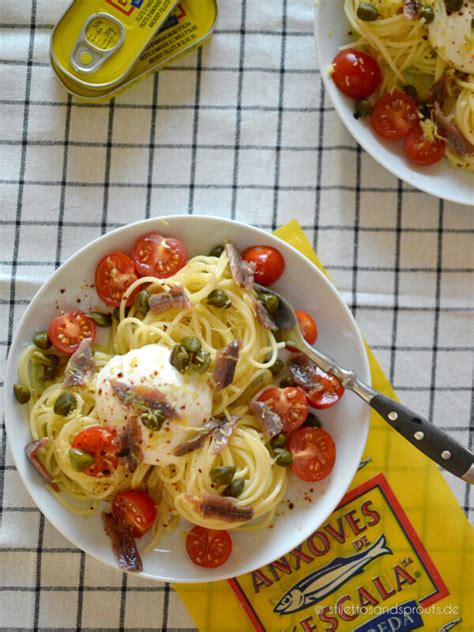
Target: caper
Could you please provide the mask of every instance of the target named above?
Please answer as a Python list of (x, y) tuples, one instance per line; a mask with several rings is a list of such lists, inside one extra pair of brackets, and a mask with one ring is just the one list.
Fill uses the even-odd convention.
[(273, 365), (270, 368), (271, 373), (275, 376), (281, 373), (284, 367), (284, 365), (283, 361), (277, 358)]
[(211, 361), (211, 357), (209, 353), (205, 351), (199, 351), (194, 357), (191, 365), (193, 369), (198, 371), (200, 373), (204, 373), (208, 370)]
[(451, 12), (456, 12), (460, 10), (462, 8), (464, 0), (443, 0), (445, 1), (446, 9)]
[(411, 84), (408, 84), (403, 87), (403, 91), (414, 99), (417, 100), (418, 98), (418, 94), (417, 90), (415, 86)]
[(186, 336), (181, 340), (181, 344), (189, 353), (194, 354), (198, 353), (201, 349), (202, 346), (199, 338), (192, 336)]
[(142, 315), (145, 316), (149, 310), (149, 301), (150, 293), (145, 290), (141, 290), (136, 296), (134, 300), (134, 305), (137, 312)]
[(304, 426), (308, 426), (317, 428), (321, 428), (323, 426), (322, 425), (319, 419), (312, 413), (310, 413), (304, 423)]
[(190, 362), (190, 357), (188, 352), (181, 344), (176, 344), (173, 348), (170, 357), (170, 362), (179, 372), (184, 372), (188, 366)]
[(290, 387), (295, 385), (293, 378), (289, 375), (281, 379), (279, 385), (282, 388)]
[(53, 380), (57, 375), (58, 370), (57, 366), (43, 366), (42, 369), (42, 376), (43, 380)]
[(259, 300), (261, 301), (266, 309), (270, 313), (274, 313), (278, 310), (279, 302), (278, 297), (273, 294), (261, 292), (258, 295)]
[(40, 349), (45, 350), (49, 349), (52, 345), (47, 332), (45, 331), (41, 331), (34, 335), (33, 340), (33, 344)]
[(225, 248), (223, 245), (217, 245), (209, 252), (209, 256), (220, 257), (223, 252), (224, 252)]
[(427, 6), (422, 7), (421, 11), (420, 12), (420, 18), (424, 19), (426, 24), (430, 24), (434, 19), (435, 18), (435, 14), (432, 6), (427, 5)]
[(86, 315), (93, 320), (98, 327), (110, 327), (112, 320), (112, 316), (109, 314), (96, 311), (91, 311)]
[(147, 411), (141, 414), (140, 419), (143, 425), (153, 431), (157, 431), (160, 430), (166, 418), (162, 411), (157, 409)]
[[(120, 308), (118, 307), (116, 307), (113, 312), (112, 315), (113, 319), (114, 319), (119, 322), (120, 322)], [(128, 315), (129, 309), (127, 306), (125, 309), (125, 313), (124, 317), (127, 317)]]
[(76, 400), (74, 396), (70, 392), (64, 391), (59, 396), (56, 400), (54, 404), (54, 413), (58, 415), (67, 416), (75, 409), (76, 405)]
[(364, 99), (356, 100), (355, 107), (355, 118), (362, 118), (368, 116), (371, 112), (373, 108), (372, 104), (368, 100)]
[(224, 490), (222, 494), (224, 496), (239, 497), (242, 492), (244, 488), (245, 481), (242, 477), (237, 479), (233, 479), (230, 483)]
[(279, 433), (271, 439), (271, 444), (272, 448), (276, 449), (279, 448), (283, 448), (286, 446), (287, 442), (287, 438), (285, 434), (283, 433)]
[(34, 350), (31, 354), (31, 359), (35, 364), (45, 366), (57, 366), (59, 363), (59, 357), (53, 354), (43, 354), (42, 352)]
[(210, 469), (210, 477), (213, 482), (219, 485), (229, 485), (232, 480), (237, 468), (233, 466), (218, 466)]
[(26, 404), (30, 399), (31, 393), (29, 388), (20, 384), (15, 384), (13, 387), (15, 397), (20, 404)]
[(289, 466), (292, 462), (292, 456), (291, 452), (281, 448), (276, 448), (274, 451), (276, 464), (284, 467)]
[(213, 306), (218, 308), (222, 308), (226, 309), (230, 307), (231, 303), (230, 297), (222, 290), (216, 289), (209, 294), (207, 298), (207, 303)]
[(357, 16), (360, 20), (365, 21), (372, 21), (376, 20), (379, 16), (378, 10), (373, 4), (366, 2), (361, 2), (357, 9)]
[(87, 452), (81, 449), (77, 448), (70, 448), (68, 453), (71, 465), (74, 470), (81, 472), (89, 468), (95, 461), (94, 456)]

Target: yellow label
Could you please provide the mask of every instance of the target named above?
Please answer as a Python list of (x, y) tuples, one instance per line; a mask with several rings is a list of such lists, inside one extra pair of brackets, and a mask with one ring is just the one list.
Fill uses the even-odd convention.
[[(138, 58), (176, 5), (176, 0), (76, 0), (67, 11), (54, 30), (51, 45), (51, 55), (55, 65), (63, 75), (89, 89), (108, 89), (124, 80)], [(80, 64), (84, 49), (92, 55), (93, 61), (83, 67)]]
[(183, 0), (178, 4), (138, 59), (124, 81), (115, 87), (101, 90), (93, 89), (83, 86), (64, 74), (58, 66), (53, 61), (53, 65), (61, 81), (69, 91), (85, 100), (103, 101), (111, 98), (141, 79), (162, 68), (203, 43), (211, 33), (217, 17), (217, 6), (215, 0)]
[[(337, 630), (341, 632), (405, 632), (423, 628), (432, 632), (472, 632), (474, 628), (474, 610), (471, 605), (474, 587), (473, 531), (437, 466), (408, 443), (373, 411), (366, 450), (349, 492), (327, 521), (295, 549), (273, 563), (227, 582), (174, 586), (201, 632), (317, 632)], [(325, 272), (296, 220), (276, 231), (277, 235), (299, 250)], [(372, 353), (368, 350), (373, 387), (385, 395), (396, 399), (395, 393)]]

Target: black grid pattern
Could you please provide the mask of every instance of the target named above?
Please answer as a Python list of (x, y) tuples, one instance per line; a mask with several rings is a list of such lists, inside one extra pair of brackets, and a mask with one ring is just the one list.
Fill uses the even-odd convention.
[[(83, 104), (67, 95), (57, 84), (48, 61), (49, 32), (65, 7), (59, 0), (27, 0), (2, 8), (2, 77), (0, 135), (2, 214), (0, 225), (0, 335), (1, 373), (16, 324), (34, 292), (61, 262), (89, 240), (128, 222), (162, 214), (203, 213), (238, 219), (270, 230), (297, 216), (403, 401), (472, 447), (473, 390), (472, 379), (473, 324), (474, 210), (441, 202), (399, 182), (362, 151), (339, 122), (323, 88), (315, 57), (312, 30), (312, 0), (280, 0), (270, 3), (221, 0), (219, 24), (211, 43), (107, 104)], [(194, 627), (171, 587), (124, 576), (99, 564), (68, 544), (44, 519), (32, 503), (15, 472), (2, 424), (0, 455), (0, 630), (190, 630)], [(467, 514), (473, 510), (469, 487), (450, 477), (449, 483)]]

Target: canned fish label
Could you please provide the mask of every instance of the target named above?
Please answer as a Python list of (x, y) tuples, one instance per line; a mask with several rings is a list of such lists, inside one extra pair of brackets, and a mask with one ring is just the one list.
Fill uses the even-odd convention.
[[(159, 70), (204, 43), (211, 34), (217, 19), (217, 5), (215, 0), (182, 0), (168, 17), (162, 26), (139, 57), (124, 80), (113, 86), (101, 89), (86, 87), (65, 75), (52, 57), (53, 66), (60, 80), (68, 91), (86, 101), (104, 101), (110, 99), (151, 73)], [(99, 36), (104, 38), (109, 37), (104, 34)]]
[(177, 3), (177, 0), (76, 0), (65, 13), (53, 32), (51, 44), (51, 56), (55, 67), (65, 76), (76, 83), (92, 90), (110, 88), (123, 81), (132, 68), (137, 59), (164, 23)]

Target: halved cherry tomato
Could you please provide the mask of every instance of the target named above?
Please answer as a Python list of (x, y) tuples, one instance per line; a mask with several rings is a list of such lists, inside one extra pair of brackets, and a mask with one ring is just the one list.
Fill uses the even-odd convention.
[(92, 426), (83, 430), (76, 436), (72, 442), (71, 447), (80, 449), (93, 456), (95, 460), (93, 464), (83, 472), (86, 474), (98, 478), (102, 478), (110, 475), (118, 467), (118, 460), (113, 442), (116, 435), (115, 429), (102, 426)]
[(349, 97), (356, 99), (363, 99), (373, 94), (380, 85), (382, 80), (382, 74), (379, 65), (375, 59), (366, 53), (353, 49), (348, 49), (342, 51), (337, 54), (333, 61), (333, 71), (331, 76), (339, 90)]
[(306, 391), (306, 396), (310, 406), (317, 409), (324, 409), (332, 406), (338, 402), (344, 393), (344, 388), (338, 379), (332, 375), (315, 366), (315, 376), (317, 380), (317, 385), (313, 388)]
[(153, 525), (157, 516), (157, 508), (154, 501), (146, 492), (137, 489), (135, 490), (128, 490), (117, 493), (112, 502), (112, 512), (116, 519), (136, 538), (141, 538)]
[(270, 387), (262, 392), (258, 399), (266, 404), (276, 413), (280, 416), (284, 432), (289, 433), (298, 428), (305, 422), (309, 412), (308, 402), (304, 391), (298, 387), (288, 387), (284, 388), (274, 387)]
[(180, 240), (170, 237), (165, 237), (155, 232), (151, 232), (140, 237), (136, 241), (132, 252), (132, 256), (137, 272), (143, 276), (153, 276), (157, 278), (167, 278), (172, 276), (187, 263), (188, 255), (186, 247)]
[(80, 310), (71, 310), (54, 318), (49, 324), (48, 335), (54, 346), (61, 352), (71, 356), (77, 349), (82, 340), (89, 338), (94, 342), (96, 335), (96, 326), (93, 320)]
[(285, 267), (285, 262), (283, 257), (277, 249), (270, 246), (257, 245), (247, 248), (242, 254), (242, 258), (246, 261), (255, 263), (255, 273), (254, 277), (256, 282), (262, 285), (267, 286), (276, 282), (283, 274)]
[[(124, 294), (128, 287), (137, 280), (133, 261), (126, 254), (119, 252), (114, 252), (104, 256), (99, 263), (96, 269), (95, 276), (95, 284), (97, 293), (102, 301), (108, 305), (118, 307), (120, 304)], [(127, 299), (127, 305), (130, 305), (134, 299), (134, 293)]]
[(446, 143), (444, 139), (440, 138), (436, 138), (432, 140), (426, 138), (423, 130), (421, 126), (417, 125), (410, 130), (407, 135), (404, 142), (404, 149), (407, 156), (412, 162), (422, 166), (429, 166), (438, 162), (444, 157), (446, 148)]
[(394, 91), (394, 92), (383, 95), (375, 104), (370, 117), (371, 123), (376, 133), (388, 140), (398, 140), (406, 136), (410, 129), (419, 123), (419, 113), (418, 106), (414, 98), (402, 91)]
[[(318, 332), (316, 324), (313, 318), (305, 311), (296, 309), (295, 313), (304, 338), (309, 344), (313, 345), (317, 338)], [(286, 347), (287, 350), (295, 353), (299, 351), (298, 349), (292, 346), (287, 344)]]
[(196, 564), (206, 568), (215, 568), (220, 566), (226, 562), (230, 555), (232, 550), (232, 540), (227, 531), (208, 529), (200, 526), (196, 526), (187, 534), (186, 545), (188, 554), (192, 561)]
[(293, 456), (291, 467), (294, 474), (302, 480), (310, 482), (315, 482), (323, 479), (327, 477), (334, 467), (336, 452), (336, 447), (334, 442), (330, 435), (324, 429), (311, 427), (303, 427), (292, 433), (289, 439), (288, 447)]

